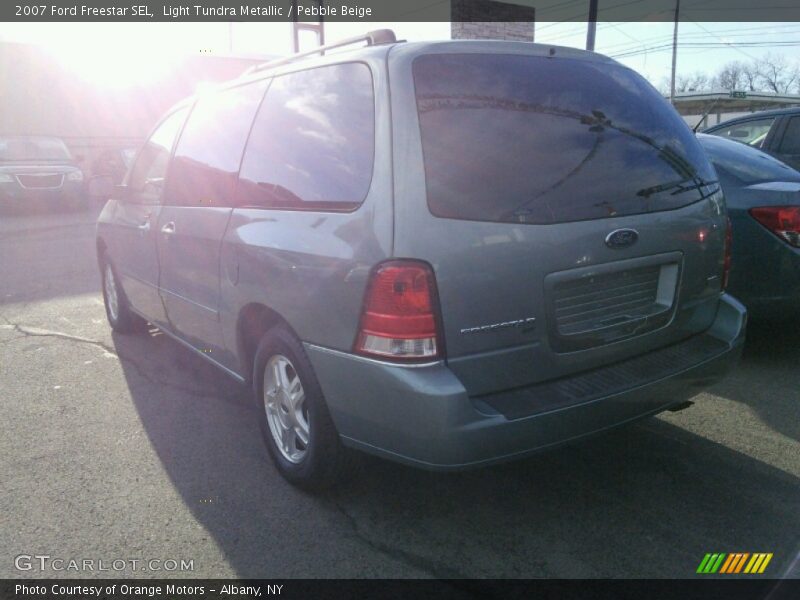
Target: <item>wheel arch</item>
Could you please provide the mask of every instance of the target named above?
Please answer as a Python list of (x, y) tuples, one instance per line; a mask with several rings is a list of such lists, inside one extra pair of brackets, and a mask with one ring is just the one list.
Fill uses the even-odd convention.
[(96, 248), (98, 264), (102, 266), (102, 262), (103, 258), (107, 253), (108, 249), (107, 245), (105, 241), (102, 237), (98, 236), (96, 239)]
[(248, 384), (252, 382), (255, 355), (259, 344), (264, 335), (275, 326), (282, 325), (296, 336), (296, 332), (282, 316), (276, 311), (262, 303), (254, 302), (246, 305), (239, 311), (236, 324), (236, 345), (242, 374)]

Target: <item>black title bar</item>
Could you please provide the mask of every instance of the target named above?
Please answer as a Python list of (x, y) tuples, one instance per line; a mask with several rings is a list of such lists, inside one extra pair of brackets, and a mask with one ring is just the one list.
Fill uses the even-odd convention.
[(334, 599), (339, 600), (380, 598), (421, 600), (425, 598), (440, 600), (467, 598), (527, 599), (658, 600), (670, 599), (691, 600), (788, 600), (800, 597), (800, 580), (777, 580), (743, 577), (737, 578), (700, 578), (688, 580), (376, 580), (303, 580), (135, 579), (36, 579), (0, 580), (0, 599), (5, 600), (151, 600), (248, 600), (278, 598), (282, 600), (307, 599), (321, 600)]
[[(260, 21), (264, 22), (317, 21), (321, 18), (327, 21), (370, 22), (480, 22), (493, 21), (516, 22), (585, 22), (589, 19), (590, 1), (516, 0), (509, 2), (497, 2), (490, 0), (324, 0), (321, 11), (318, 1), (263, 0), (4, 0), (0, 4), (0, 21), (55, 22), (88, 21), (149, 22)], [(796, 0), (770, 0), (762, 5), (751, 0), (682, 0), (678, 20), (711, 22), (730, 21), (800, 21), (800, 2)], [(642, 21), (667, 22), (675, 19), (676, 0), (599, 0), (597, 21)]]

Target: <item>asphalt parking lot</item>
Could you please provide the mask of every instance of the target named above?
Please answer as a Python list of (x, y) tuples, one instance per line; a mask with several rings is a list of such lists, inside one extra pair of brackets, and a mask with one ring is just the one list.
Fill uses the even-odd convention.
[[(773, 552), (768, 575), (800, 577), (800, 346), (797, 324), (752, 326), (742, 365), (723, 383), (699, 396), (691, 409), (659, 416), (576, 445), (554, 450), (521, 462), (457, 474), (427, 473), (367, 458), (350, 484), (317, 497), (296, 491), (277, 475), (264, 451), (247, 391), (163, 335), (113, 336), (105, 320), (95, 259), (92, 214), (0, 218), (0, 490), (0, 577), (91, 576), (91, 572), (18, 571), (13, 559), (20, 554), (80, 559), (193, 560), (194, 570), (170, 575), (194, 577), (691, 577), (706, 552)], [(169, 575), (126, 568), (118, 575), (154, 576)]]

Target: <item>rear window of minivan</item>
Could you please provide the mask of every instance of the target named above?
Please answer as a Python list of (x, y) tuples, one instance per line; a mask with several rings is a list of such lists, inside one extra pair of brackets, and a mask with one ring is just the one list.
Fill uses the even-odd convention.
[(621, 216), (679, 208), (701, 199), (708, 191), (705, 185), (715, 179), (714, 173), (693, 135), (674, 110), (646, 81), (625, 67), (601, 61), (502, 54), (432, 54), (418, 57), (412, 65), (421, 135), (429, 209), (435, 216), (471, 220), (543, 224)]

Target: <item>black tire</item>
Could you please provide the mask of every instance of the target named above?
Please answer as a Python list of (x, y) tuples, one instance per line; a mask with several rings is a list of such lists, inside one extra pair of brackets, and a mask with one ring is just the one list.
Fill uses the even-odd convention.
[[(322, 490), (342, 481), (351, 470), (354, 457), (353, 451), (343, 447), (329, 412), (312, 366), (300, 342), (286, 326), (278, 325), (265, 334), (258, 346), (254, 360), (253, 389), (259, 424), (264, 442), (279, 473), (290, 483), (300, 488), (310, 491)], [(305, 418), (308, 425), (308, 441), (302, 458), (295, 462), (286, 458), (270, 428), (264, 392), (265, 382), (265, 369), (273, 358), (279, 361), (281, 357), (285, 357), (301, 383), (304, 394)]]
[[(119, 282), (116, 270), (106, 256), (103, 256), (100, 262), (101, 269), (102, 289), (105, 309), (108, 322), (114, 331), (120, 333), (134, 333), (146, 330), (147, 322), (138, 315), (131, 311), (127, 298)], [(111, 290), (107, 284), (107, 277), (113, 278), (113, 285), (116, 292), (116, 312), (112, 308), (112, 303), (109, 295)]]

